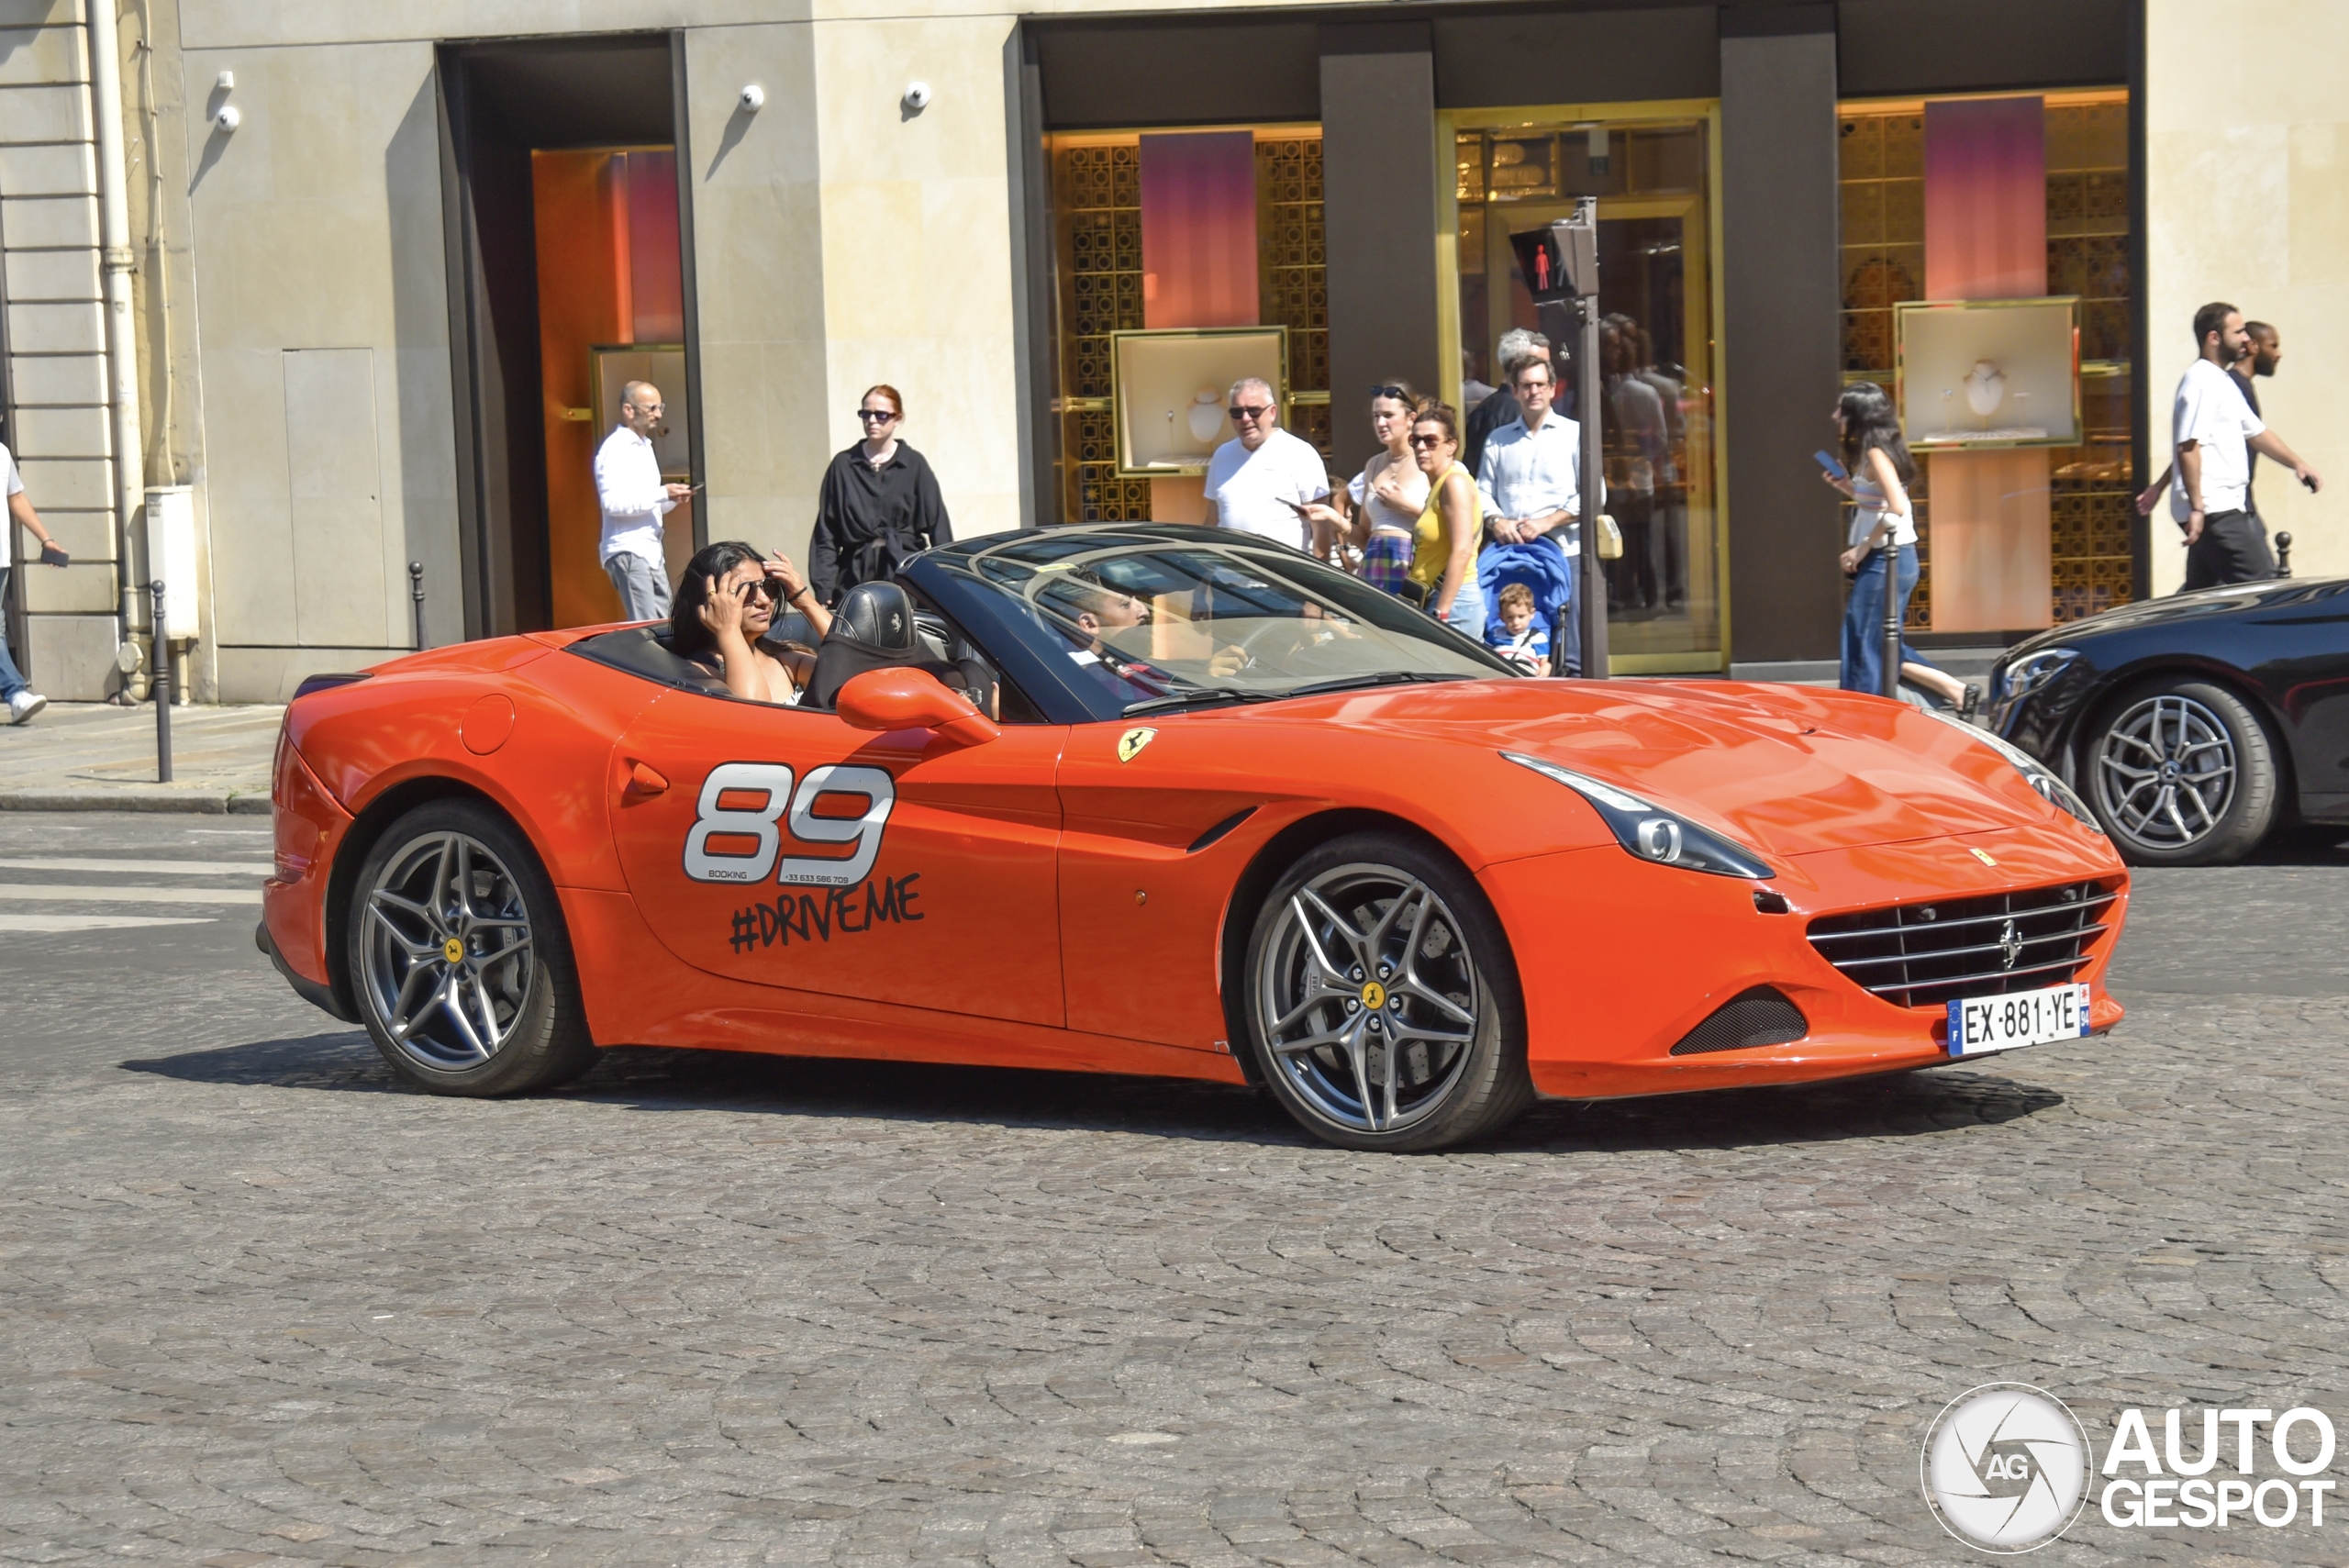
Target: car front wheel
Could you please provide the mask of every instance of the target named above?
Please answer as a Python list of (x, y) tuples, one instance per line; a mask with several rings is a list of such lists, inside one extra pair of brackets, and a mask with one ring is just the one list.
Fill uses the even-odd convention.
[(2266, 733), (2253, 711), (2234, 694), (2208, 681), (2171, 678), (2136, 688), (2108, 708), (2088, 736), (2084, 750), (2090, 805), (2126, 860), (2143, 866), (2229, 863), (2249, 852), (2273, 826), (2278, 805), (2277, 770)]
[(1307, 854), (1276, 883), (1254, 923), (1246, 971), (1251, 1044), (1264, 1080), (1286, 1110), (1315, 1136), (1342, 1148), (1400, 1152), (1440, 1150), (1490, 1134), (1516, 1118), (1532, 1099), (1515, 964), (1497, 918), (1471, 877), (1442, 855), (1398, 835), (1371, 833), (1342, 837)]
[(435, 1093), (484, 1097), (545, 1088), (574, 1077), (594, 1061), (563, 923), (552, 887), (527, 840), (503, 816), (480, 802), (452, 799), (429, 802), (404, 815), (376, 841), (363, 863), (353, 892), (347, 933), (349, 967), (363, 1022), (382, 1054), (402, 1078)]

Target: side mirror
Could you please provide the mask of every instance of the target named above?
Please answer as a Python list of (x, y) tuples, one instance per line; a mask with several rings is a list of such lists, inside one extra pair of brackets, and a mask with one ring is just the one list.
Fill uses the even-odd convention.
[(960, 745), (977, 745), (999, 736), (1001, 728), (964, 696), (948, 688), (926, 670), (901, 667), (870, 671), (852, 678), (841, 688), (835, 706), (840, 717), (852, 728), (880, 732), (914, 728), (930, 729)]

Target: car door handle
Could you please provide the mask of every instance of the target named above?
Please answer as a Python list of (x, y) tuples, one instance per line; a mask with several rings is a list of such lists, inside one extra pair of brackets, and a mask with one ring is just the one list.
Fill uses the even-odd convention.
[(630, 773), (622, 792), (624, 804), (648, 799), (664, 792), (669, 786), (669, 782), (653, 769), (640, 762), (632, 763)]

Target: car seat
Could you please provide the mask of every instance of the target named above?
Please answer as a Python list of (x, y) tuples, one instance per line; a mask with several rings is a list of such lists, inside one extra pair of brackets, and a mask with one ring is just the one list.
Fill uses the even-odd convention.
[(949, 661), (945, 647), (920, 628), (910, 596), (895, 582), (871, 582), (851, 589), (834, 614), (831, 629), (821, 644), (805, 704), (828, 709), (836, 706), (839, 690), (858, 674), (886, 668), (916, 668), (927, 671), (950, 686), (964, 693), (985, 712), (993, 712), (992, 677), (978, 660)]

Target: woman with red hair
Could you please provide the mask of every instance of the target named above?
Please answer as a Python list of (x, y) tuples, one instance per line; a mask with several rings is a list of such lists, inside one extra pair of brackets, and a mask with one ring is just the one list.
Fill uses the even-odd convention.
[(897, 438), (905, 406), (896, 389), (885, 384), (866, 390), (857, 413), (863, 439), (834, 457), (822, 481), (818, 516), (808, 550), (808, 579), (818, 597), (829, 607), (860, 583), (890, 579), (901, 561), (952, 539), (951, 524), (935, 476), (923, 456)]

